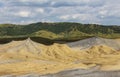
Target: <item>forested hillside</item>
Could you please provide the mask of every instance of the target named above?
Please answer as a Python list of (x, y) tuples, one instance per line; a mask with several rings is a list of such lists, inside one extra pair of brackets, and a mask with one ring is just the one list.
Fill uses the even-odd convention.
[(26, 25), (22, 25), (10, 24), (0, 24), (0, 38), (6, 38), (10, 37), (8, 38), (15, 37), (42, 37), (52, 39), (78, 39), (90, 37), (95, 36), (103, 37), (108, 38), (120, 38), (120, 26), (114, 26), (116, 25), (111, 26), (107, 26), (94, 24), (89, 24), (73, 23), (66, 22), (54, 23), (44, 23), (40, 22), (38, 23), (34, 23)]

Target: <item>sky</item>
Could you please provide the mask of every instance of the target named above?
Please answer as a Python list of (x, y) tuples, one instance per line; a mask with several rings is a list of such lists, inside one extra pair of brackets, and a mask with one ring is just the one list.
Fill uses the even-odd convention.
[(97, 24), (114, 25), (120, 25), (120, 0), (0, 0), (0, 23), (10, 23), (21, 24), (25, 24), (39, 22), (70, 22), (87, 23)]

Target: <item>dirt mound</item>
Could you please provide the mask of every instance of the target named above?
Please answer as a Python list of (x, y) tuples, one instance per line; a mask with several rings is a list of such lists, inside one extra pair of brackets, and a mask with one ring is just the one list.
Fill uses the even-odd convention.
[(1, 51), (0, 55), (1, 55), (0, 59), (26, 59), (35, 58), (35, 59), (39, 56), (37, 54), (41, 52), (41, 47), (45, 46), (44, 45), (31, 41), (33, 40), (28, 39), (27, 40), (19, 41), (12, 41), (11, 43), (5, 44), (1, 46)]
[(62, 62), (67, 61), (71, 61), (75, 60), (75, 55), (76, 53), (71, 50), (71, 48), (64, 44), (58, 44), (56, 43), (52, 45), (47, 46), (42, 44), (37, 43), (31, 40), (32, 39), (28, 39), (23, 41), (17, 41), (19, 42), (15, 41), (1, 46), (1, 54), (0, 52), (1, 57), (0, 59), (18, 59), (22, 60), (35, 59), (47, 60), (64, 61)]
[(80, 50), (83, 49), (89, 48), (93, 46), (100, 45), (105, 45), (113, 48), (117, 50), (120, 50), (120, 41), (118, 41), (114, 39), (108, 39), (97, 37), (92, 37), (94, 38), (90, 38), (78, 41), (69, 43), (67, 43), (67, 45), (74, 49)]
[(104, 54), (105, 55), (114, 54), (118, 52), (114, 49), (110, 47), (103, 45), (99, 45), (97, 46), (93, 46), (89, 49), (87, 51), (90, 55), (91, 53), (101, 55)]
[(107, 46), (102, 46), (104, 45), (100, 46), (102, 45), (98, 46), (94, 46), (86, 50), (84, 50), (79, 53), (78, 53), (80, 57), (78, 57), (78, 61), (79, 61), (84, 64), (93, 64), (100, 65), (100, 70), (105, 71), (109, 71), (120, 70), (120, 60), (119, 62), (120, 56), (120, 51), (117, 51), (112, 48)]
[[(116, 49), (113, 48), (115, 47), (110, 47), (108, 41), (108, 39), (104, 39), (104, 43), (102, 38), (99, 38), (99, 43), (97, 37), (97, 43), (96, 45), (96, 40), (91, 44), (91, 42), (89, 39), (89, 46), (90, 44), (91, 46), (84, 50), (80, 50), (76, 51), (70, 48), (68, 45), (64, 44), (59, 44), (55, 43), (52, 45), (45, 45), (35, 42), (30, 39), (25, 40), (21, 41), (14, 41), (7, 44), (1, 45), (0, 48), (1, 52), (0, 53), (0, 75), (9, 74), (18, 75), (31, 73), (31, 71), (34, 73), (42, 74), (46, 74), (51, 73), (49, 74), (55, 73), (66, 70), (77, 69), (85, 69), (81, 71), (78, 71), (81, 73), (85, 71), (86, 72), (87, 72), (92, 69), (91, 68), (95, 66), (99, 66), (99, 69), (98, 69), (93, 72), (100, 71), (107, 71), (120, 70), (120, 52)], [(86, 38), (85, 42), (83, 39), (81, 44), (80, 40), (77, 44), (79, 48), (79, 42), (80, 42), (81, 45), (83, 43), (83, 46), (86, 46), (86, 40), (88, 41)], [(119, 43), (116, 43), (114, 46), (118, 45), (119, 48)], [(93, 40), (95, 38), (89, 38)], [(114, 44), (115, 43), (114, 39), (112, 42), (112, 44), (114, 40)], [(76, 46), (75, 44), (74, 46)], [(108, 45), (105, 45), (106, 44)]]
[[(0, 53), (0, 62), (1, 60), (2, 64), (0, 64), (0, 75), (5, 74), (23, 74), (30, 73), (32, 69), (34, 71), (32, 72), (43, 74), (52, 73), (56, 73), (63, 70), (68, 69), (73, 69), (78, 68), (87, 69), (95, 65), (93, 64), (87, 64), (87, 65), (80, 62), (76, 62), (77, 60), (77, 56), (78, 52), (75, 52), (71, 50), (71, 48), (64, 44), (56, 44), (56, 43), (52, 45), (47, 46), (45, 45), (34, 42), (32, 40), (28, 39), (27, 40), (16, 42), (17, 41), (9, 43), (11, 44), (6, 44), (2, 46), (4, 47), (8, 46), (8, 48), (4, 49), (3, 47), (3, 52)], [(51, 70), (52, 69), (54, 70)], [(4, 71), (5, 70), (7, 71)]]
[(46, 47), (42, 48), (43, 52), (41, 52), (40, 56), (41, 54), (42, 58), (49, 60), (57, 60), (66, 61), (64, 60), (68, 61), (72, 61), (75, 60), (75, 55), (76, 53), (71, 50), (67, 45), (63, 44), (56, 44), (55, 42), (55, 44), (48, 46), (44, 46)]
[(0, 44), (0, 52), (4, 52), (9, 49), (13, 47), (17, 46), (24, 42), (25, 41), (11, 41), (10, 43), (4, 44)]

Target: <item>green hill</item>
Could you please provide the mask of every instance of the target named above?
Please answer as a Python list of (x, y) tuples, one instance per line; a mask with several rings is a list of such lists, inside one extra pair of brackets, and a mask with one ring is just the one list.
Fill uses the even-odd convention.
[(60, 36), (52, 32), (43, 30), (39, 30), (41, 31), (38, 31), (34, 33), (33, 33), (29, 36), (37, 37), (41, 37), (51, 39), (55, 39), (59, 37), (60, 37)]
[(17, 37), (42, 37), (52, 39), (80, 39), (86, 37), (98, 36), (106, 38), (120, 38), (120, 26), (113, 25), (113, 26), (106, 25), (90, 24), (73, 23), (68, 22), (52, 23), (44, 23), (40, 22), (38, 23), (34, 23), (26, 25), (22, 25), (10, 24), (0, 24), (0, 38), (4, 38)]

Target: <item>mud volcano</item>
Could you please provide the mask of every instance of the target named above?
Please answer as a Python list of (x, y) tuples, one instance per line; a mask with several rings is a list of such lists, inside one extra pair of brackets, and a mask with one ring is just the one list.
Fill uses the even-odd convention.
[(66, 44), (72, 48), (75, 48), (81, 50), (81, 49), (85, 49), (89, 48), (93, 46), (100, 45), (105, 45), (113, 48), (117, 50), (120, 50), (120, 41), (118, 40), (112, 39), (108, 39), (98, 37), (94, 37), (90, 38), (78, 41), (69, 43)]
[(96, 37), (92, 37), (94, 38), (89, 38), (87, 39), (69, 43), (65, 44), (61, 44), (55, 43), (52, 45), (46, 45), (38, 43), (33, 41), (29, 38), (25, 40), (19, 41), (13, 41), (9, 43), (0, 45), (0, 76), (3, 77), (120, 77), (120, 52), (120, 42), (119, 40), (111, 39), (107, 39)]

